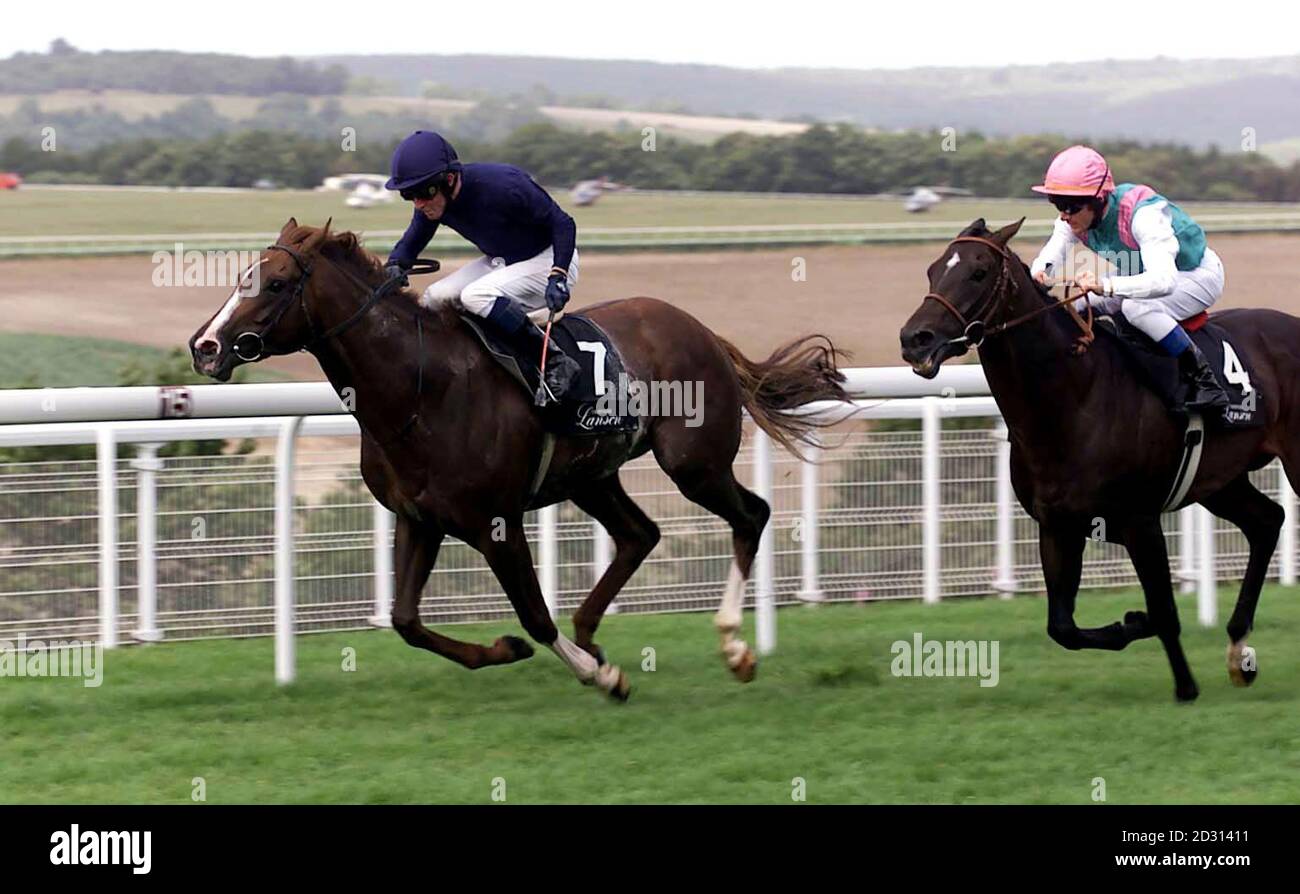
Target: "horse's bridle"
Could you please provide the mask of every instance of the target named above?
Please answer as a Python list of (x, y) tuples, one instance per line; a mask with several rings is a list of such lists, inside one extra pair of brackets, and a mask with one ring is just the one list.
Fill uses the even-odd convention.
[[(277, 242), (266, 249), (282, 251), (289, 255), (301, 271), (301, 275), (293, 291), (281, 299), (271, 311), (269, 323), (262, 328), (262, 332), (247, 331), (239, 335), (232, 345), (232, 350), (243, 362), (256, 362), (265, 354), (265, 336), (279, 321), (296, 300), (300, 305), (311, 336), (297, 349), (305, 351), (342, 333), (354, 325), (379, 301), (408, 283), (405, 275), (392, 276), (374, 288), (346, 269), (323, 255), (318, 255), (368, 295), (367, 299), (344, 321), (318, 334), (305, 298), (305, 288), (313, 269), (294, 248)], [(417, 340), (417, 362), (415, 410), (390, 440), (402, 439), (418, 422), (424, 379), (424, 359), (422, 325), (422, 316), (416, 315)], [(431, 259), (418, 259), (405, 270), (419, 274), (435, 272), (440, 268), (439, 262)]]
[(1087, 321), (1073, 308), (1069, 282), (1065, 286), (1065, 297), (1056, 302), (1050, 303), (1011, 320), (990, 327), (986, 324), (1002, 306), (1010, 280), (1012, 256), (1008, 249), (993, 240), (979, 236), (960, 236), (949, 242), (949, 247), (960, 242), (976, 242), (993, 249), (1002, 258), (999, 272), (981, 308), (982, 312), (970, 320), (945, 296), (937, 292), (929, 292), (922, 300), (935, 299), (958, 320), (964, 330), (962, 335), (948, 340), (943, 344), (962, 346), (963, 352), (970, 347), (979, 347), (986, 338), (999, 334), (1048, 311), (1064, 306), (1084, 333), (1075, 341), (1074, 354), (1083, 354), (1094, 339), (1092, 330), (1093, 318), (1091, 303), (1089, 301)]
[[(255, 362), (265, 357), (265, 337), (279, 322), (288, 308), (296, 302), (300, 305), (311, 336), (296, 349), (305, 351), (340, 334), (353, 326), (380, 300), (402, 287), (406, 281), (404, 276), (391, 277), (374, 289), (345, 268), (333, 263), (330, 264), (361, 290), (368, 293), (368, 297), (349, 318), (319, 334), (305, 299), (305, 288), (314, 268), (293, 247), (280, 243), (268, 246), (267, 251), (282, 251), (293, 259), (301, 274), (293, 290), (279, 300), (270, 313), (269, 322), (261, 328), (260, 332), (249, 330), (238, 335), (232, 345), (232, 352), (243, 362)], [(435, 272), (438, 268), (438, 261), (422, 260), (411, 270), (418, 273)], [(317, 256), (329, 263), (322, 254)]]

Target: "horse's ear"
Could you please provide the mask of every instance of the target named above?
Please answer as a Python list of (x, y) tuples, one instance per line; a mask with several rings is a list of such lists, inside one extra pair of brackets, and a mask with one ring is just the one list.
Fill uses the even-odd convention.
[(290, 217), (286, 223), (282, 228), (279, 235), (279, 241), (283, 243), (287, 240), (290, 235), (300, 227), (295, 217)]
[(303, 253), (308, 254), (313, 253), (320, 249), (329, 236), (329, 228), (332, 218), (326, 222), (325, 226), (311, 232), (309, 236), (304, 240), (300, 248)]
[(1016, 235), (1023, 224), (1026, 218), (1022, 217), (1021, 219), (1002, 228), (992, 235), (992, 239), (1004, 247), (1009, 243), (1012, 238)]
[(984, 218), (978, 218), (959, 234), (959, 236), (981, 235), (987, 231), (986, 222)]

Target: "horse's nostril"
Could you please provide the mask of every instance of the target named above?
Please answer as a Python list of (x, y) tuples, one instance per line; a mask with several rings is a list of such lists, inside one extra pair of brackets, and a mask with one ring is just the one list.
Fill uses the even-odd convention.
[(196, 343), (196, 349), (199, 354), (205, 356), (211, 356), (219, 352), (220, 346), (216, 340), (208, 338), (204, 338)]
[(932, 345), (935, 339), (934, 333), (930, 330), (926, 329), (920, 329), (904, 336), (904, 343), (906, 347), (916, 349), (923, 349)]

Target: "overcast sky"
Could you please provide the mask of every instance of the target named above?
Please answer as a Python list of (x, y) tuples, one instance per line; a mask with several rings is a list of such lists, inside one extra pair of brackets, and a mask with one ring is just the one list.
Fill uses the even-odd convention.
[(995, 66), (1113, 58), (1252, 58), (1300, 53), (1295, 2), (1207, 2), (1200, 0), (1090, 4), (1060, 0), (966, 0), (954, 2), (891, 0), (800, 0), (737, 2), (730, 0), (475, 0), (365, 3), (244, 0), (109, 3), (102, 0), (22, 1), (6, 5), (0, 35), (0, 58), (18, 51), (44, 51), (53, 38), (63, 37), (82, 50), (156, 49), (223, 52), (260, 56), (360, 53), (471, 53), (644, 60), (750, 67), (906, 68), (920, 66)]

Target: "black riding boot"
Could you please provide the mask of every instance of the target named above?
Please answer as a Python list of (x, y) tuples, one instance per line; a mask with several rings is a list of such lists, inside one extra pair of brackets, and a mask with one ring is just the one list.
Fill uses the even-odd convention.
[(1193, 342), (1178, 356), (1180, 375), (1187, 388), (1184, 405), (1187, 410), (1196, 412), (1208, 410), (1221, 411), (1229, 406), (1230, 402), (1229, 396), (1216, 379), (1207, 359)]
[[(580, 364), (565, 353), (553, 338), (546, 347), (545, 383), (555, 400), (562, 400), (572, 387), (577, 384), (581, 371)], [(536, 362), (540, 362), (545, 333), (529, 320), (526, 326), (521, 330), (520, 337), (528, 340), (528, 355), (536, 358)]]
[[(504, 336), (519, 355), (536, 365), (540, 363), (544, 337), (540, 329), (527, 318), (522, 309), (506, 298), (500, 296), (485, 319)], [(555, 399), (560, 400), (577, 381), (581, 370), (579, 364), (571, 358), (552, 340), (547, 347), (546, 367), (544, 375), (546, 385)]]

